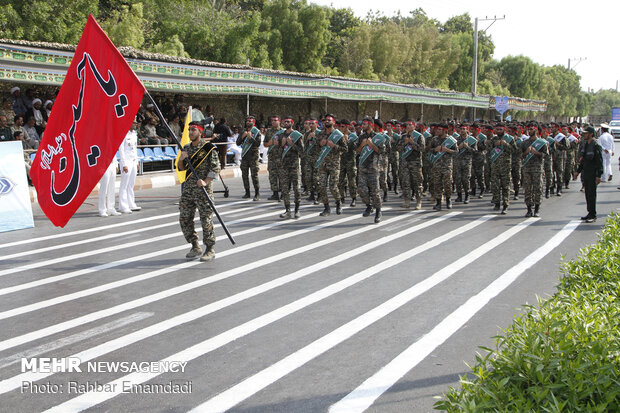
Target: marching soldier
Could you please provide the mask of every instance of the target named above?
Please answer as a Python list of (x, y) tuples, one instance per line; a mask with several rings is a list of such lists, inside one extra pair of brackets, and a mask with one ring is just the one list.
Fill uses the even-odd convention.
[(522, 143), (522, 135), (520, 127), (515, 126), (510, 128), (510, 132), (511, 132), (514, 139), (517, 150), (514, 151), (512, 155), (511, 166), (511, 175), (514, 193), (513, 200), (518, 200), (519, 191), (520, 189), (522, 168), (520, 147)]
[(471, 126), (472, 136), (476, 137), (478, 141), (477, 146), (477, 150), (472, 153), (472, 176), (470, 180), (472, 190), (470, 195), (475, 196), (478, 188), (480, 191), (478, 198), (482, 198), (484, 193), (485, 186), (484, 181), (484, 174), (486, 158), (486, 135), (482, 136), (480, 128), (476, 123)]
[(318, 134), (317, 129), (318, 125), (316, 119), (312, 118), (309, 121), (309, 129), (303, 137), (304, 141), (305, 155), (304, 153), (305, 161), (306, 190), (310, 192), (310, 197), (306, 200), (313, 201), (315, 205), (318, 205), (318, 172), (314, 167), (320, 152), (320, 148), (316, 138)]
[(413, 121), (407, 121), (405, 132), (398, 143), (398, 153), (400, 153), (400, 180), (403, 193), (403, 202), (402, 207), (407, 209), (410, 208), (410, 202), (412, 195), (412, 191), (416, 198), (416, 210), (421, 209), (423, 185), (422, 166), (422, 159), (424, 155), (426, 144), (424, 136), (420, 132), (415, 130), (415, 125)]
[(352, 199), (350, 206), (355, 208), (356, 204), (357, 190), (357, 156), (356, 152), (358, 135), (349, 131), (351, 124), (347, 119), (341, 119), (339, 122), (339, 129), (344, 135), (342, 139), (346, 144), (347, 150), (343, 152), (341, 156), (340, 167), (339, 189), (341, 196), (341, 202), (344, 203), (345, 198), (346, 188), (348, 185), (349, 194)]
[(555, 192), (557, 196), (562, 196), (562, 191), (564, 176), (564, 165), (566, 161), (566, 154), (570, 147), (567, 137), (560, 130), (560, 125), (556, 123), (551, 123), (551, 133), (555, 141), (553, 159), (553, 169), (555, 181)]
[(303, 141), (301, 133), (293, 130), (293, 126), (294, 122), (292, 117), (286, 117), (283, 121), (284, 130), (276, 136), (276, 143), (273, 144), (280, 146), (281, 160), (280, 175), (279, 179), (282, 191), (282, 199), (285, 207), (285, 211), (279, 218), (291, 219), (290, 202), (290, 189), (292, 188), (294, 192), (294, 201), (295, 203), (294, 218), (299, 218), (299, 211), (301, 195), (300, 192), (300, 160), (304, 151)]
[(372, 141), (376, 134), (373, 129), (373, 118), (365, 117), (361, 124), (362, 132), (358, 139), (359, 143), (356, 151), (360, 155), (358, 173), (358, 191), (362, 200), (366, 204), (366, 208), (362, 215), (366, 217), (370, 215), (374, 209), (376, 210), (374, 223), (379, 223), (382, 217), (381, 208), (381, 197), (379, 194), (380, 155), (385, 153), (385, 139)]
[(315, 166), (317, 168), (319, 177), (319, 196), (324, 205), (324, 211), (320, 212), (320, 216), (328, 216), (331, 212), (327, 191), (328, 187), (336, 203), (336, 214), (340, 215), (342, 211), (341, 204), (341, 196), (338, 188), (340, 168), (340, 160), (341, 154), (347, 150), (347, 145), (342, 139), (343, 133), (334, 127), (336, 122), (334, 115), (327, 114), (323, 123), (324, 128), (318, 135), (317, 140), (321, 150)]
[(553, 171), (552, 167), (553, 163), (553, 157), (555, 140), (549, 136), (547, 128), (542, 125), (540, 129), (540, 134), (541, 138), (547, 140), (548, 144), (549, 153), (543, 157), (543, 166), (545, 186), (545, 198), (549, 198), (553, 183)]
[(468, 126), (465, 124), (459, 124), (457, 130), (460, 138), (457, 138), (458, 152), (455, 156), (454, 162), (455, 176), (457, 195), (456, 202), (463, 202), (467, 205), (469, 202), (469, 188), (472, 171), (472, 164), (473, 154), (478, 151), (477, 144), (477, 138), (469, 135)]
[(503, 207), (500, 214), (506, 214), (510, 202), (509, 197), (510, 190), (511, 166), (512, 154), (516, 149), (515, 138), (505, 134), (505, 124), (499, 122), (495, 128), (495, 134), (490, 141), (490, 162), (491, 166), (490, 170), (491, 176), (492, 203), (495, 205), (494, 210), (499, 211), (501, 201)]
[(189, 131), (190, 144), (185, 145), (181, 153), (177, 167), (181, 171), (188, 169), (188, 162), (191, 162), (197, 175), (193, 178), (191, 171), (187, 172), (185, 185), (183, 185), (179, 206), (180, 214), (179, 219), (181, 228), (186, 241), (192, 244), (192, 248), (186, 255), (187, 260), (199, 257), (202, 252), (194, 225), (194, 217), (197, 208), (199, 214), (203, 232), (203, 240), (206, 247), (204, 254), (200, 257), (200, 261), (212, 261), (215, 257), (214, 247), (216, 240), (213, 227), (212, 216), (213, 212), (201, 188), (205, 187), (211, 198), (213, 194), (212, 182), (220, 173), (220, 164), (218, 154), (214, 144), (202, 140), (203, 127), (198, 122), (190, 124)]
[(388, 156), (389, 169), (392, 175), (387, 177), (392, 179), (388, 181), (388, 189), (393, 189), (395, 194), (398, 194), (397, 186), (398, 182), (400, 154), (397, 148), (401, 135), (401, 124), (396, 120), (391, 120), (386, 123), (386, 133), (390, 138), (390, 150)]
[(522, 160), (523, 178), (523, 186), (525, 201), (527, 209), (526, 217), (538, 217), (542, 198), (542, 184), (543, 166), (545, 157), (549, 155), (548, 141), (538, 137), (539, 129), (538, 124), (532, 123), (527, 128), (529, 139), (522, 142), (520, 150)]
[(249, 175), (250, 171), (255, 194), (253, 201), (259, 201), (259, 181), (258, 177), (259, 163), (259, 148), (261, 143), (260, 136), (260, 131), (255, 126), (256, 120), (254, 116), (247, 116), (245, 124), (245, 130), (237, 139), (236, 144), (242, 147), (242, 159), (240, 167), (245, 191), (243, 198), (250, 198), (250, 190)]
[(278, 143), (277, 135), (282, 129), (280, 125), (280, 118), (274, 115), (271, 119), (271, 127), (265, 132), (265, 136), (263, 142), (265, 148), (267, 148), (268, 160), (268, 172), (271, 190), (273, 191), (273, 195), (267, 199), (270, 200), (280, 201), (280, 197), (279, 193), (282, 189), (279, 180), (281, 164), (282, 152), (281, 146)]
[(432, 208), (440, 212), (441, 208), (442, 195), (446, 198), (446, 208), (451, 209), (452, 182), (453, 174), (453, 160), (457, 150), (457, 142), (455, 138), (448, 135), (448, 124), (439, 124), (436, 129), (437, 135), (432, 138), (430, 146), (432, 157), (431, 161), (432, 165), (433, 194), (437, 204)]

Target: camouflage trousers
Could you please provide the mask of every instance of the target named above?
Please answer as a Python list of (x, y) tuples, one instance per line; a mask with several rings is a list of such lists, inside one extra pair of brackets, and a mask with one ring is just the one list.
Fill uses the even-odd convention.
[(491, 187), (491, 163), (489, 155), (487, 155), (486, 162), (485, 161), (484, 175), (485, 189), (487, 189)]
[(280, 175), (279, 176), (280, 188), (282, 192), (282, 197), (285, 207), (290, 205), (290, 191), (293, 190), (295, 203), (299, 203), (301, 199), (300, 188), (301, 187), (300, 180), (300, 164), (298, 159), (294, 162), (281, 163), (279, 171)]
[(406, 200), (411, 198), (412, 194), (416, 196), (416, 198), (421, 197), (423, 189), (423, 183), (422, 164), (418, 160), (414, 159), (409, 161), (406, 160), (401, 162), (400, 167), (400, 180), (403, 193), (403, 199)]
[(306, 177), (305, 186), (307, 191), (312, 192), (317, 192), (319, 189), (319, 177), (318, 170), (314, 168), (314, 166), (317, 160), (318, 156), (306, 156), (305, 167), (305, 179)]
[(474, 158), (472, 162), (472, 171), (470, 183), (472, 188), (478, 187), (482, 193), (484, 191), (485, 185), (484, 180), (485, 158), (479, 159)]
[[(389, 164), (391, 175), (391, 181), (392, 187), (395, 191), (397, 187), (398, 180), (400, 173), (399, 169), (400, 165), (399, 152), (394, 151), (389, 154)], [(401, 185), (402, 188), (402, 182)]]
[(514, 158), (511, 167), (511, 176), (513, 185), (513, 189), (514, 189), (516, 193), (519, 189), (521, 185), (521, 177), (522, 171), (521, 160), (515, 161)]
[[(197, 208), (199, 214), (203, 232), (203, 242), (207, 247), (215, 245), (216, 238), (214, 233), (212, 216), (213, 212), (209, 204), (201, 190), (199, 191), (184, 191), (179, 202), (179, 209), (180, 213), (179, 218), (180, 227), (187, 242), (192, 243), (199, 240), (195, 230), (194, 221), (195, 213)], [(211, 185), (209, 185), (207, 190), (211, 197), (213, 196)], [(187, 184), (196, 184), (192, 182)]]
[(423, 184), (423, 190), (425, 191), (428, 189), (432, 194), (432, 178), (431, 180), (432, 172), (432, 165), (425, 152), (422, 156), (422, 162)]
[(269, 178), (270, 185), (271, 191), (276, 192), (282, 190), (280, 183), (280, 171), (282, 166), (282, 162), (279, 158), (281, 155), (274, 151), (272, 156), (269, 157), (267, 166)]
[(493, 163), (490, 168), (490, 182), (492, 194), (492, 203), (497, 204), (502, 203), (509, 206), (509, 201), (511, 173), (510, 163), (505, 163), (501, 164)]
[(259, 167), (258, 156), (255, 157), (250, 154), (245, 155), (242, 159), (240, 167), (245, 191), (250, 191), (249, 176), (251, 172), (251, 177), (254, 189), (257, 191), (259, 190), (259, 182), (258, 175)]
[(387, 155), (383, 155), (385, 156), (382, 156), (380, 162), (381, 168), (379, 174), (379, 181), (380, 187), (382, 191), (386, 191), (388, 190), (387, 181), (387, 177), (389, 165), (389, 161)]
[(553, 166), (554, 182), (555, 186), (562, 186), (563, 182), (564, 174), (564, 166), (566, 155), (560, 152), (559, 157), (558, 155), (554, 156), (553, 162)]
[(341, 198), (338, 186), (339, 182), (340, 166), (340, 158), (335, 158), (333, 159), (325, 159), (318, 168), (319, 192), (319, 197), (323, 204), (327, 204), (329, 202), (327, 190), (328, 186), (334, 200), (339, 201)]
[(572, 178), (575, 168), (575, 159), (574, 155), (572, 151), (569, 151), (567, 154), (564, 169), (564, 182), (562, 183), (568, 184)]
[(461, 159), (457, 158), (454, 162), (454, 176), (456, 188), (457, 193), (469, 192), (470, 184), (470, 180), (472, 172), (472, 160), (465, 158)]
[(309, 191), (309, 190), (306, 185), (307, 180), (306, 177), (306, 157), (302, 155), (300, 164), (301, 174), (301, 182), (304, 188), (304, 190)]
[(436, 162), (432, 168), (432, 184), (433, 186), (432, 193), (436, 201), (437, 200), (441, 200), (442, 194), (444, 195), (446, 199), (450, 199), (452, 194), (452, 186), (453, 170), (452, 166), (448, 165), (438, 162)]
[(543, 169), (545, 177), (545, 186), (546, 190), (549, 190), (553, 184), (552, 160), (548, 157), (544, 159), (543, 166), (544, 164)]
[(542, 177), (543, 173), (541, 168), (536, 169), (524, 168), (523, 173), (523, 187), (525, 199), (525, 205), (530, 206), (541, 205), (542, 195)]
[(371, 205), (376, 208), (380, 208), (382, 200), (379, 194), (379, 171), (372, 167), (368, 167), (360, 166), (358, 172), (358, 192), (363, 202), (367, 205)]
[(354, 199), (357, 197), (357, 166), (354, 158), (346, 160), (342, 157), (340, 166), (339, 185), (339, 189), (341, 197), (345, 197), (346, 193), (346, 187), (348, 187), (348, 191), (351, 198)]

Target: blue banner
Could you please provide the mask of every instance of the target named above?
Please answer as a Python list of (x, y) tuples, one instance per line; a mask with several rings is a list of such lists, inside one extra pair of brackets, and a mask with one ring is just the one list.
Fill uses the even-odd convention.
[(21, 141), (0, 142), (0, 232), (10, 231), (14, 230), (34, 227), (30, 196)]

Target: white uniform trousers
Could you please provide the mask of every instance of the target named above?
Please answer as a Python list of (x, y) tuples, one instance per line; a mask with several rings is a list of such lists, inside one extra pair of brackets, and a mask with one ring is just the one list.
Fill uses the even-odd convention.
[(137, 172), (137, 163), (132, 163), (126, 166), (129, 168), (127, 173), (121, 170), (121, 178), (119, 192), (119, 210), (122, 212), (127, 212), (133, 209), (137, 208), (135, 201), (134, 188)]
[(100, 180), (100, 185), (98, 199), (98, 209), (100, 214), (103, 214), (115, 211), (115, 183), (117, 163), (116, 162), (112, 162)]

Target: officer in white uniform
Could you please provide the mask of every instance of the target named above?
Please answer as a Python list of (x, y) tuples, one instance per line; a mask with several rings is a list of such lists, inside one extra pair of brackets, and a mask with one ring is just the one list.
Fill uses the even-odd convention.
[(599, 143), (603, 149), (602, 155), (603, 159), (603, 169), (602, 182), (612, 181), (611, 157), (614, 155), (614, 141), (613, 137), (609, 132), (610, 126), (604, 122), (601, 126), (601, 135), (598, 140)]
[(98, 199), (98, 204), (99, 216), (104, 217), (112, 215), (114, 216), (121, 215), (115, 208), (115, 183), (118, 164), (116, 157), (115, 156), (100, 181), (100, 185)]
[(138, 211), (142, 209), (135, 203), (134, 187), (137, 173), (138, 160), (137, 153), (137, 121), (135, 119), (119, 149), (121, 175), (121, 179), (119, 191), (119, 209), (121, 213), (129, 214), (133, 211)]

